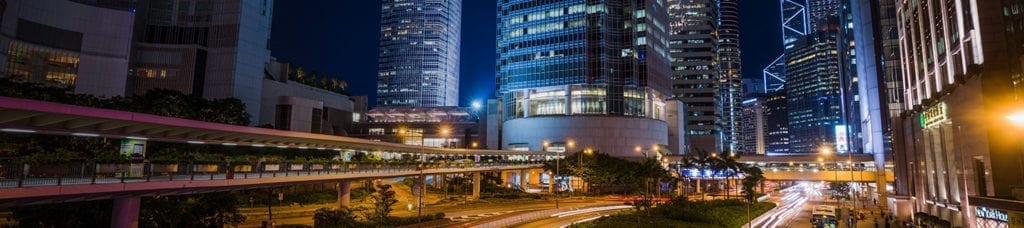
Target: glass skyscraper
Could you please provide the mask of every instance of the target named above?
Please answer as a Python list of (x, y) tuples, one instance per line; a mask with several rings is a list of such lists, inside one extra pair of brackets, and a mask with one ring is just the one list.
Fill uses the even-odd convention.
[(835, 30), (822, 30), (808, 35), (793, 43), (794, 47), (787, 52), (787, 64), (786, 68), (788, 80), (785, 86), (788, 113), (789, 145), (791, 153), (817, 153), (826, 148), (831, 151), (835, 151), (835, 126), (841, 122), (841, 108), (839, 70)]
[(715, 35), (718, 28), (718, 13), (716, 0), (669, 0), (669, 15), (671, 19), (669, 34), (671, 52), (673, 88), (673, 96), (686, 104), (686, 135), (689, 149), (697, 149), (716, 152), (723, 150), (723, 96), (719, 90), (721, 72), (716, 63), (716, 51), (719, 47), (719, 38)]
[(742, 105), (743, 99), (740, 42), (740, 21), (738, 5), (738, 0), (718, 0), (719, 5), (717, 34), (719, 40), (716, 52), (718, 56), (719, 82), (719, 89), (722, 102), (722, 108), (723, 148), (733, 151), (738, 151), (738, 146)]
[[(665, 100), (670, 95), (668, 40), (666, 35), (668, 15), (665, 0), (574, 0), (543, 2), (520, 0), (503, 0), (498, 2), (497, 71), (496, 79), (498, 94), (503, 103), (503, 147), (507, 149), (547, 149), (577, 145), (577, 150), (586, 147), (619, 156), (640, 156), (649, 155), (667, 142)], [(602, 130), (587, 130), (596, 127)]]
[(381, 32), (378, 67), (377, 106), (457, 106), (459, 87), (459, 58), (461, 35), (461, 0), (384, 0), (381, 9)]

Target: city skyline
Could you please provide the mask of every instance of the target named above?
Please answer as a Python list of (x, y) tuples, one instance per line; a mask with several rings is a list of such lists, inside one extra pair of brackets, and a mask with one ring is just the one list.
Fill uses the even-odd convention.
[[(280, 60), (299, 64), (310, 70), (315, 70), (333, 75), (349, 82), (353, 94), (370, 96), (370, 103), (375, 104), (373, 95), (376, 91), (377, 59), (355, 58), (355, 56), (378, 55), (380, 20), (380, 0), (369, 1), (338, 1), (316, 2), (276, 1), (270, 49), (272, 55)], [(493, 11), (496, 4), (492, 1), (463, 1), (463, 30), (460, 75), (459, 106), (469, 107), (474, 101), (482, 101), (494, 95), (494, 67), (493, 54), (495, 31)], [(741, 40), (742, 62), (748, 66), (742, 69), (743, 78), (761, 78), (760, 66), (772, 61), (783, 50), (778, 35), (771, 35), (756, 39)], [(745, 1), (738, 5), (742, 17), (755, 18), (770, 18), (770, 20), (740, 20), (741, 34), (779, 34), (777, 12), (759, 10), (766, 7), (777, 8), (778, 1)], [(330, 28), (313, 33), (295, 25), (299, 24)], [(361, 21), (343, 27), (339, 24), (327, 22), (338, 21)], [(339, 31), (351, 31), (359, 36)], [(352, 64), (337, 64), (343, 62)]]

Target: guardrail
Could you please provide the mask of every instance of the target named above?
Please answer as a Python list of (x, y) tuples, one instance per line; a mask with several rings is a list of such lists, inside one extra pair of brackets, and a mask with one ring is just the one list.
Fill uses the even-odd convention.
[(286, 162), (270, 164), (231, 164), (227, 163), (213, 164), (200, 164), (185, 162), (174, 164), (137, 163), (131, 164), (107, 164), (92, 162), (83, 162), (59, 164), (31, 164), (18, 159), (0, 159), (0, 189), (18, 188), (40, 186), (83, 185), (94, 184), (144, 182), (187, 180), (212, 180), (245, 179), (297, 176), (330, 175), (353, 173), (381, 173), (404, 172), (420, 169), (435, 171), (440, 170), (458, 170), (470, 168), (484, 168), (491, 167), (500, 168), (514, 166), (538, 165), (542, 162), (504, 162), (470, 163), (456, 162), (385, 164), (343, 163), (292, 163)]

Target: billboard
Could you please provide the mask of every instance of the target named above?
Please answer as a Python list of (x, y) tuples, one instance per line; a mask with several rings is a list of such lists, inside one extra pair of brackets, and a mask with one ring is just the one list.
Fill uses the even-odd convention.
[(845, 125), (836, 125), (835, 128), (835, 134), (836, 143), (835, 141), (836, 148), (836, 152), (839, 153), (845, 153), (847, 152), (849, 148), (848, 149), (847, 126)]

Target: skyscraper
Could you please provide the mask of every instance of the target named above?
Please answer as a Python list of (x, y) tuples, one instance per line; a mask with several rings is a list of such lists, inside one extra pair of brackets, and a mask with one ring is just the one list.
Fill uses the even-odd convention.
[(765, 93), (769, 93), (778, 92), (783, 90), (786, 82), (785, 71), (785, 53), (779, 56), (762, 70), (764, 85), (764, 89)]
[(498, 2), (497, 79), (499, 97), (503, 103), (503, 148), (517, 150), (547, 150), (552, 151), (594, 149), (620, 157), (641, 157), (664, 153), (668, 140), (666, 109), (673, 101), (667, 101), (670, 91), (667, 7), (663, 0), (573, 0), (542, 3), (524, 0), (510, 0)]
[(841, 109), (841, 102), (840, 98), (838, 57), (836, 53), (836, 30), (822, 30), (808, 35), (793, 43), (794, 47), (787, 52), (787, 75), (789, 79), (785, 87), (789, 117), (789, 128), (790, 135), (789, 144), (791, 153), (816, 153), (826, 148), (835, 152), (835, 126), (840, 123)]
[(935, 217), (921, 225), (930, 226), (944, 224), (953, 227), (1014, 227), (1024, 220), (1024, 197), (1020, 193), (1024, 181), (1021, 146), (1024, 127), (1010, 117), (1024, 115), (1024, 100), (1021, 95), (1024, 83), (1024, 3), (1019, 0), (980, 1), (896, 1), (896, 20), (905, 99), (896, 138), (901, 144), (896, 151), (897, 177), (904, 177), (896, 183), (896, 194), (902, 196), (893, 211), (907, 211), (905, 218), (913, 216), (915, 212)]
[(805, 35), (810, 31), (810, 23), (805, 0), (780, 0), (781, 23), (782, 33), (782, 39), (785, 49), (789, 49), (792, 48), (792, 44)]
[(747, 99), (743, 101), (742, 106), (741, 123), (739, 126), (740, 131), (739, 138), (739, 145), (737, 152), (748, 154), (765, 154), (767, 150), (766, 113), (767, 112), (766, 97), (759, 95)]
[(809, 26), (811, 31), (820, 30), (821, 27), (831, 22), (834, 23), (834, 19), (838, 14), (841, 7), (840, 0), (806, 0), (807, 2), (806, 6), (808, 17)]
[(151, 89), (160, 88), (176, 90), (208, 98), (236, 98), (244, 102), (254, 124), (260, 120), (261, 83), (264, 77), (264, 70), (271, 57), (268, 48), (273, 10), (273, 0), (257, 1), (231, 0), (222, 1), (204, 0), (152, 0), (139, 2), (134, 29), (129, 86), (132, 93), (141, 94)]
[(381, 7), (381, 35), (378, 62), (377, 106), (457, 106), (459, 87), (459, 57), (461, 37), (461, 0), (384, 0)]
[[(723, 139), (722, 98), (720, 89), (721, 73), (715, 59), (720, 39), (715, 35), (718, 25), (717, 0), (668, 0), (669, 16), (671, 20), (669, 33), (672, 64), (673, 97), (680, 99), (688, 107), (687, 112), (686, 136), (689, 148), (711, 151), (722, 151)], [(739, 39), (736, 35), (729, 39)]]
[(717, 50), (719, 73), (719, 92), (722, 102), (722, 123), (724, 148), (733, 151), (737, 150), (739, 138), (739, 127), (743, 98), (740, 41), (740, 21), (738, 5), (738, 0), (718, 0), (718, 28), (716, 32), (719, 40)]
[(764, 104), (765, 134), (766, 154), (785, 154), (789, 153), (789, 144), (788, 115), (786, 95), (784, 92), (774, 92), (766, 95)]

